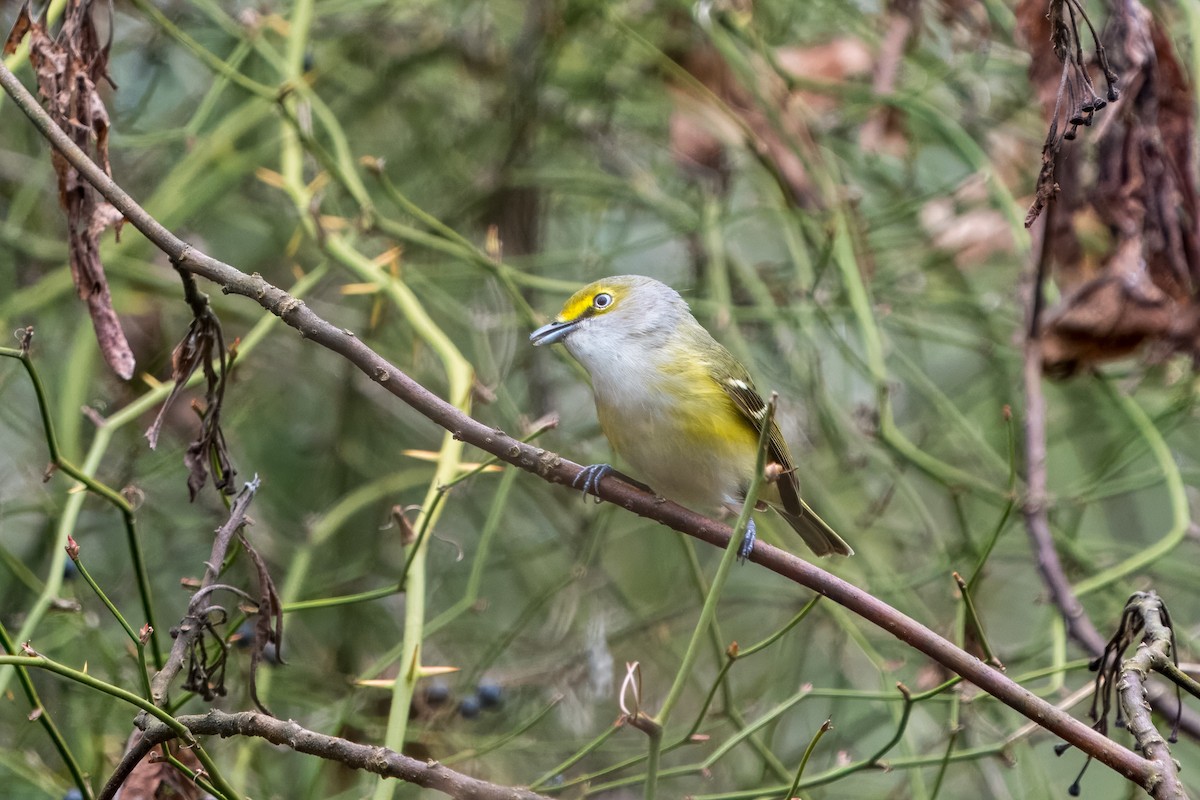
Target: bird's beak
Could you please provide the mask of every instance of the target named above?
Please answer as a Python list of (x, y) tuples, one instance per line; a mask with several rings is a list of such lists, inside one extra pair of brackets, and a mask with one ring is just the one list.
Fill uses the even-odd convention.
[(577, 327), (578, 321), (555, 321), (541, 327), (534, 331), (530, 336), (530, 342), (535, 346), (553, 344), (561, 341)]

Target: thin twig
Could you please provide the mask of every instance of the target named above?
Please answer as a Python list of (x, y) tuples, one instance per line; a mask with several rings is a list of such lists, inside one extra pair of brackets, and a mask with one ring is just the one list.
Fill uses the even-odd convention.
[(200, 588), (193, 594), (187, 613), (177, 629), (172, 648), (163, 667), (152, 679), (152, 700), (160, 707), (165, 704), (170, 683), (183, 667), (187, 655), (206, 628), (200, 621), (207, 616), (203, 603), (219, 574), (231, 541), (236, 533), (246, 522), (246, 513), (259, 485), (257, 477), (246, 484), (234, 502), (228, 519), (217, 531)]
[(1040, 322), (1042, 287), (1046, 274), (1049, 255), (1047, 245), (1054, 206), (1052, 201), (1035, 238), (1038, 257), (1028, 303), (1026, 334), (1023, 351), (1023, 374), (1025, 401), (1025, 465), (1027, 492), (1023, 512), (1039, 572), (1066, 624), (1070, 637), (1095, 655), (1103, 652), (1105, 640), (1085, 613), (1064, 573), (1049, 526), (1046, 462), (1046, 408), (1042, 385), (1043, 376)]

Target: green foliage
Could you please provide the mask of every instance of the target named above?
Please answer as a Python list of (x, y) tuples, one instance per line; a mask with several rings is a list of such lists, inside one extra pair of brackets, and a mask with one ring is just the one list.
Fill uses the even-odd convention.
[[(701, 46), (722, 54), (743, 86), (770, 73), (766, 50), (852, 36), (878, 51), (888, 18), (851, 4), (762, 2), (745, 28), (719, 15), (703, 25), (688, 6), (590, 2), (405, 3), (340, 0), (290, 4), (161, 4), (161, 20), (143, 0), (117, 8), (111, 66), (112, 173), (157, 219), (200, 249), (286, 289), (304, 282), (304, 301), (444, 397), (453, 385), (436, 331), (474, 368), (473, 416), (518, 436), (544, 412), (561, 418), (537, 443), (583, 464), (608, 460), (584, 381), (569, 360), (526, 346), (526, 334), (577, 285), (611, 273), (647, 273), (681, 288), (700, 318), (780, 399), (806, 497), (857, 549), (856, 557), (822, 564), (961, 644), (970, 637), (952, 572), (975, 576), (971, 595), (991, 646), (1015, 680), (1057, 702), (1093, 679), (1042, 586), (1014, 499), (1023, 491), (1019, 280), (1028, 267), (1023, 201), (1037, 174), (1040, 126), (1006, 9), (992, 8), (989, 34), (932, 16), (904, 56), (894, 93), (876, 97), (865, 74), (834, 81), (798, 76), (804, 136), (788, 141), (808, 180), (796, 205), (750, 147), (728, 147), (728, 191), (691, 178), (671, 157), (672, 94), (694, 83), (670, 60)], [(654, 715), (672, 685), (721, 553), (511, 468), (473, 475), (444, 494), (422, 566), (420, 664), (448, 667), (449, 699), (431, 703), (422, 677), (412, 698), (355, 682), (404, 675), (408, 595), (392, 592), (410, 556), (392, 509), (431, 504), (437, 466), (410, 453), (444, 448), (443, 432), (343, 362), (245, 301), (210, 291), (228, 342), (241, 337), (222, 420), (240, 480), (261, 476), (248, 536), (269, 563), (287, 609), (282, 665), (263, 666), (258, 693), (274, 713), (316, 730), (374, 744), (406, 722), (405, 751), (485, 779), (573, 797), (621, 784), (642, 792), (647, 737), (626, 726), (574, 761), (572, 755), (611, 729), (626, 661), (640, 663), (643, 709)], [(1052, 755), (1053, 740), (989, 697), (958, 683), (904, 644), (826, 601), (796, 622), (812, 595), (751, 565), (733, 569), (663, 741), (659, 796), (783, 797), (804, 757), (803, 797), (1062, 797), (1084, 758)], [(35, 326), (33, 353), (64, 456), (133, 503), (163, 649), (188, 600), (179, 580), (199, 577), (226, 507), (211, 487), (189, 504), (182, 455), (199, 425), (185, 398), (170, 411), (156, 452), (143, 440), (191, 313), (167, 261), (129, 227), (103, 247), (116, 305), (140, 365), (128, 385), (107, 373), (71, 283), (47, 147), (6, 97), (0, 125), (0, 330)], [(1170, 606), (1185, 658), (1200, 614), (1185, 487), (1199, 470), (1191, 379), (1181, 364), (1126, 363), (1047, 388), (1051, 517), (1057, 548), (1100, 630), (1115, 626), (1130, 589), (1153, 586)], [(136, 631), (144, 620), (120, 511), (60, 472), (43, 483), (47, 442), (31, 384), (16, 359), (0, 359), (0, 623), (45, 655), (138, 695), (142, 685), (128, 636), (80, 579), (63, 579), (65, 534), (78, 540), (86, 568)], [(226, 780), (248, 797), (325, 798), (420, 792), (246, 739), (207, 743)], [(129, 732), (133, 707), (34, 670), (31, 678), (95, 789), (108, 776)], [(0, 785), (10, 798), (62, 798), (70, 776), (5, 667), (0, 669)], [(885, 107), (898, 115), (901, 155), (863, 149), (858, 132)], [(247, 651), (232, 650), (223, 709), (249, 709)], [(1129, 797), (1123, 778), (1094, 766), (1082, 782), (1089, 798)], [(763, 515), (759, 534), (799, 554), (792, 532)], [(254, 568), (240, 558), (221, 581), (253, 591)], [(726, 647), (763, 641), (784, 633), (724, 671)], [(503, 702), (461, 713), (483, 685), (500, 687)], [(1200, 770), (1194, 741), (1173, 748), (1188, 777)], [(223, 594), (228, 634), (238, 628), (237, 599)], [(175, 686), (173, 712), (203, 711)], [(503, 242), (502, 260), (485, 245), (492, 224)], [(110, 422), (100, 430), (79, 411), (85, 406)], [(379, 589), (371, 601), (327, 601)], [(834, 724), (805, 755), (826, 718)], [(689, 730), (704, 738), (671, 748)], [(463, 471), (442, 451), (442, 470)]]

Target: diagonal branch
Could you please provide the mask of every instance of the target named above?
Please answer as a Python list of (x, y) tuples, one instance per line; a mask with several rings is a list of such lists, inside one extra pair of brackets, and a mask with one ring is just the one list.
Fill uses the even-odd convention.
[[(218, 283), (224, 292), (249, 297), (315, 342), (346, 358), (379, 385), (455, 436), (551, 483), (572, 484), (583, 468), (553, 453), (524, 443), (459, 411), (394, 366), (353, 334), (326, 321), (300, 301), (256, 274), (248, 275), (189, 246), (153, 218), (99, 168), (53, 123), (14, 75), (0, 63), (0, 84), (55, 148), (137, 228), (179, 267)], [(1134, 782), (1148, 788), (1160, 783), (1157, 765), (1100, 734), (1007, 678), (923, 625), (866, 592), (793, 555), (760, 543), (751, 555), (751, 560), (797, 583), (826, 596), (887, 631)], [(592, 492), (635, 513), (724, 549), (733, 533), (729, 527), (608, 476)]]

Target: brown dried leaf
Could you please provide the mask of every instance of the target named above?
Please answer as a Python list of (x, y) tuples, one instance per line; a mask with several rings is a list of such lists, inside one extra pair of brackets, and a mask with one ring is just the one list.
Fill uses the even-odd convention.
[[(108, 152), (109, 117), (97, 87), (100, 80), (107, 80), (108, 46), (101, 45), (90, 0), (70, 0), (60, 32), (52, 37), (41, 20), (34, 20), (25, 5), (5, 44), (5, 53), (11, 52), (27, 34), (30, 42), (30, 57), (40, 93), (49, 114), (80, 148), (89, 153), (106, 172), (110, 171)], [(57, 176), (60, 201), (67, 215), (70, 270), (79, 296), (86, 303), (103, 357), (115, 373), (126, 381), (134, 375), (135, 359), (115, 312), (100, 256), (100, 235), (122, 219), (56, 150), (51, 159)]]
[[(282, 663), (283, 612), (281, 600), (264, 561), (247, 539), (243, 528), (239, 533), (240, 542), (253, 563), (257, 573), (259, 585), (259, 597), (255, 629), (255, 637), (251, 658), (250, 695), (257, 708), (269, 715), (274, 716), (258, 697), (256, 679), (259, 665), (265, 660)], [(275, 655), (273, 660), (266, 655), (267, 646), (273, 646)]]
[(1011, 252), (1014, 244), (1011, 227), (1005, 215), (991, 207), (984, 184), (973, 180), (965, 183), (950, 197), (938, 197), (926, 203), (921, 209), (919, 216), (921, 226), (937, 248), (951, 253), (957, 266), (964, 269), (976, 266), (987, 261), (994, 254)]
[[(205, 795), (199, 787), (162, 758), (156, 749), (136, 765), (122, 785), (119, 796), (123, 800), (200, 800)], [(202, 771), (202, 766), (192, 751), (173, 743), (168, 745), (176, 758), (194, 771)], [(136, 736), (142, 736), (140, 730)]]
[(1136, 350), (1146, 339), (1166, 337), (1171, 328), (1176, 303), (1151, 281), (1142, 258), (1140, 240), (1131, 238), (1123, 244), (1099, 276), (1069, 295), (1047, 315), (1042, 340), (1044, 365), (1047, 371), (1060, 377), (1072, 374), (1080, 367), (1094, 362), (1126, 356)]
[[(1025, 36), (1034, 56), (1030, 68), (1030, 77), (1038, 91), (1048, 119), (1048, 132), (1043, 146), (1041, 168), (1037, 180), (1035, 198), (1026, 216), (1025, 226), (1030, 227), (1058, 195), (1062, 178), (1058, 173), (1059, 163), (1073, 153), (1074, 148), (1064, 147), (1077, 137), (1080, 127), (1091, 127), (1098, 112), (1118, 99), (1118, 77), (1109, 64), (1104, 46), (1100, 42), (1085, 8), (1075, 0), (1051, 0), (1048, 11), (1036, 7), (1036, 0), (1023, 0), (1017, 11), (1018, 28)], [(1098, 68), (1105, 85), (1104, 97), (1099, 94), (1092, 76), (1093, 68)], [(1090, 33), (1094, 50), (1085, 56), (1085, 33)]]
[[(1043, 325), (1043, 358), (1048, 372), (1062, 376), (1101, 361), (1128, 356), (1149, 343), (1159, 345), (1155, 357), (1181, 351), (1197, 358), (1196, 293), (1200, 283), (1200, 206), (1193, 149), (1195, 109), (1194, 92), (1163, 25), (1137, 2), (1117, 4), (1106, 28), (1105, 48), (1122, 91), (1122, 111), (1095, 119), (1096, 163), (1094, 184), (1085, 183), (1085, 154), (1078, 148), (1064, 148), (1052, 170), (1056, 194), (1043, 245), (1052, 256), (1055, 279), (1064, 292), (1061, 303), (1048, 311)], [(1028, 0), (1018, 8), (1019, 23), (1034, 46), (1030, 73), (1047, 114), (1052, 113), (1062, 73), (1056, 57), (1043, 43), (1051, 36), (1043, 2)], [(1107, 253), (1085, 254), (1076, 231), (1098, 222), (1105, 227), (1111, 242)]]
[(172, 372), (171, 379), (174, 385), (153, 423), (145, 434), (151, 449), (156, 449), (159, 436), (167, 412), (201, 363), (211, 363), (213, 348), (216, 341), (216, 329), (201, 319), (193, 319), (188, 331), (172, 352)]
[(33, 26), (33, 22), (30, 16), (27, 3), (18, 11), (18, 16), (10, 33), (3, 47), (3, 56), (9, 56), (15, 54), (21, 42)]
[(215, 468), (214, 487), (231, 494), (236, 474), (220, 426), (220, 416), (223, 408), (224, 394), (231, 356), (226, 354), (220, 322), (210, 308), (206, 297), (199, 292), (192, 277), (185, 272), (179, 271), (184, 282), (185, 296), (195, 315), (188, 331), (172, 352), (172, 378), (174, 386), (154, 422), (145, 435), (152, 449), (156, 447), (164, 420), (169, 409), (198, 368), (202, 368), (206, 384), (205, 406), (194, 406), (201, 419), (201, 429), (195, 440), (191, 442), (185, 452), (184, 461), (189, 473), (188, 482), (190, 497), (193, 501), (208, 480), (210, 464)]

